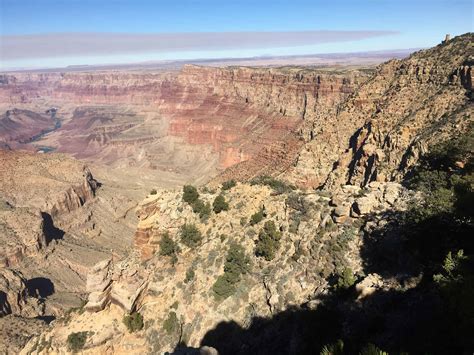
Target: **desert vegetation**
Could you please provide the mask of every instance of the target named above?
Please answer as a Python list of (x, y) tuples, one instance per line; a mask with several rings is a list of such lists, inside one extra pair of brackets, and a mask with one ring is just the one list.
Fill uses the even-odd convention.
[(132, 313), (124, 316), (123, 321), (124, 324), (130, 333), (136, 332), (142, 330), (144, 325), (143, 318), (143, 316), (138, 312), (134, 312)]
[(181, 242), (188, 247), (192, 248), (198, 246), (200, 242), (202, 239), (202, 235), (201, 233), (195, 224), (185, 224), (183, 225), (182, 225), (180, 230), (181, 238)]
[(178, 245), (170, 236), (168, 231), (164, 232), (159, 242), (159, 247), (160, 249), (159, 254), (163, 256), (167, 256), (171, 257), (171, 261), (173, 265), (178, 261), (177, 256), (180, 251), (180, 249)]
[(216, 214), (217, 214), (223, 211), (228, 211), (229, 209), (229, 205), (224, 196), (222, 195), (218, 195), (215, 199), (213, 203), (213, 209)]
[(70, 351), (75, 352), (82, 350), (87, 340), (88, 334), (88, 332), (84, 331), (80, 332), (75, 332), (68, 335), (67, 340), (67, 344)]
[(217, 300), (224, 299), (234, 294), (236, 289), (236, 285), (240, 282), (242, 276), (250, 271), (250, 258), (247, 256), (243, 247), (237, 244), (232, 243), (228, 251), (224, 265), (224, 274), (219, 276), (212, 288)]
[(265, 222), (264, 226), (259, 233), (258, 238), (255, 249), (255, 254), (264, 258), (268, 261), (273, 260), (280, 246), (281, 232), (277, 228), (273, 220)]

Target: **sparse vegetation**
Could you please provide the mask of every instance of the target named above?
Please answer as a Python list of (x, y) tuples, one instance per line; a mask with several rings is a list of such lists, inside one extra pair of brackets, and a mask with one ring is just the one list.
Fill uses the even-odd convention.
[(261, 231), (260, 231), (256, 245), (255, 253), (257, 256), (261, 256), (265, 258), (265, 260), (269, 261), (273, 259), (280, 246), (281, 233), (276, 227), (274, 221), (266, 221)]
[(225, 181), (222, 185), (222, 190), (229, 190), (236, 186), (236, 181), (232, 179), (232, 180)]
[(253, 214), (250, 218), (250, 225), (254, 225), (257, 224), (262, 221), (265, 217), (266, 216), (264, 208), (262, 207), (259, 211)]
[(227, 279), (225, 274), (223, 274), (218, 277), (212, 288), (217, 300), (225, 299), (229, 297), (235, 293), (235, 285), (233, 284)]
[(199, 198), (199, 194), (197, 190), (194, 186), (190, 185), (185, 185), (183, 188), (183, 201), (191, 205)]
[(201, 221), (206, 221), (209, 217), (211, 213), (211, 206), (209, 202), (205, 203), (200, 199), (199, 198), (191, 205), (193, 209), (193, 212), (199, 214)]
[(70, 351), (75, 352), (81, 350), (84, 346), (87, 340), (88, 332), (84, 331), (82, 332), (75, 332), (68, 335), (67, 340), (67, 344)]
[(266, 176), (260, 176), (255, 178), (251, 180), (250, 184), (253, 185), (263, 185), (268, 186), (273, 189), (276, 193), (280, 194), (289, 192), (296, 189), (295, 187), (284, 182), (276, 179), (272, 177), (268, 176), (264, 175)]
[(226, 201), (223, 195), (218, 195), (215, 199), (213, 203), (213, 209), (216, 214), (220, 213), (220, 212), (229, 210), (229, 205)]
[(193, 224), (184, 224), (181, 228), (181, 239), (182, 243), (190, 248), (195, 247), (199, 244), (202, 238), (202, 235), (198, 228)]
[(123, 321), (123, 322), (127, 328), (130, 333), (136, 332), (142, 330), (144, 325), (143, 320), (143, 316), (138, 312), (134, 312), (132, 313), (124, 316)]
[(167, 334), (171, 334), (176, 332), (179, 328), (180, 324), (177, 316), (175, 312), (171, 311), (168, 315), (167, 319), (165, 320), (163, 324), (163, 328), (166, 332)]
[(171, 261), (173, 265), (177, 262), (177, 256), (180, 251), (179, 247), (175, 241), (170, 237), (168, 232), (166, 231), (162, 236), (161, 240), (159, 241), (159, 245), (160, 249), (159, 254), (163, 256), (169, 256), (171, 257)]
[(191, 267), (187, 269), (185, 278), (184, 283), (188, 283), (194, 280), (195, 276), (195, 272), (193, 268)]
[(250, 258), (246, 255), (245, 250), (242, 246), (232, 243), (227, 254), (224, 266), (224, 274), (219, 276), (213, 286), (214, 293), (217, 299), (224, 299), (234, 294), (236, 290), (236, 285), (241, 279), (241, 275), (248, 273), (250, 270)]
[(153, 189), (150, 191), (150, 195), (156, 195), (157, 194), (157, 190), (155, 189)]

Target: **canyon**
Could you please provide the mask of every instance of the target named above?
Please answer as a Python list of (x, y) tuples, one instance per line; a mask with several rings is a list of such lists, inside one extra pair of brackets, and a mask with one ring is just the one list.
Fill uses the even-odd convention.
[[(180, 70), (147, 70), (71, 72), (20, 72), (0, 74), (0, 212), (0, 239), (5, 246), (0, 253), (0, 350), (8, 353), (47, 354), (71, 352), (67, 345), (70, 334), (86, 333), (83, 353), (193, 353), (214, 354), (251, 353), (260, 349), (257, 333), (264, 338), (279, 333), (279, 323), (265, 323), (273, 317), (286, 319), (288, 310), (317, 312), (322, 298), (332, 296), (332, 279), (348, 268), (358, 280), (354, 289), (359, 307), (374, 293), (415, 292), (422, 276), (411, 271), (410, 258), (402, 256), (394, 262), (402, 271), (392, 276), (366, 264), (364, 251), (372, 233), (399, 221), (395, 218), (421, 197), (402, 182), (432, 147), (467, 132), (472, 128), (474, 43), (472, 34), (466, 34), (401, 59), (394, 59), (374, 67), (210, 67), (186, 65)], [(228, 271), (227, 253), (238, 244), (252, 267), (241, 272), (232, 294), (220, 299), (214, 283)], [(299, 336), (308, 332), (295, 316), (288, 314), (290, 340), (266, 341), (266, 353), (304, 353), (307, 349)], [(268, 261), (252, 251), (264, 233), (270, 233), (267, 221), (274, 223), (280, 249)], [(387, 311), (397, 335), (393, 339), (385, 328), (376, 340), (391, 348), (402, 336), (403, 322), (382, 303), (379, 312)], [(183, 196), (182, 185), (198, 185), (199, 200), (210, 208), (205, 218)], [(185, 244), (182, 237), (184, 225), (194, 225), (202, 239), (194, 245)], [(129, 332), (123, 317), (138, 312), (143, 319), (142, 330)], [(174, 260), (161, 252), (165, 235), (178, 245)], [(220, 195), (228, 202), (227, 209), (217, 212), (214, 205)], [(345, 334), (355, 338), (362, 327), (348, 325)], [(351, 316), (355, 308), (341, 302)], [(5, 341), (8, 337), (16, 338), (9, 346)], [(252, 221), (260, 212), (263, 221)], [(234, 186), (222, 187), (231, 180)], [(221, 339), (230, 336), (227, 344)]]
[[(294, 156), (301, 145), (298, 133), (306, 114), (310, 115), (316, 111), (324, 112), (341, 102), (362, 82), (368, 78), (367, 73), (359, 70), (334, 72), (316, 71), (294, 68), (270, 69), (248, 68), (209, 68), (187, 65), (178, 73), (84, 73), (6, 74), (0, 89), (1, 102), (7, 107), (18, 105), (36, 114), (42, 114), (53, 108), (62, 126), (33, 144), (24, 144), (22, 148), (35, 150), (35, 146), (46, 146), (77, 158), (106, 164), (115, 167), (127, 167), (156, 170), (170, 174), (177, 171), (192, 178), (201, 177), (203, 182), (215, 173), (238, 163), (251, 160), (266, 150), (269, 157), (274, 152), (289, 150)], [(26, 140), (7, 136), (2, 138), (2, 145), (18, 145)], [(267, 165), (276, 165), (267, 160)]]

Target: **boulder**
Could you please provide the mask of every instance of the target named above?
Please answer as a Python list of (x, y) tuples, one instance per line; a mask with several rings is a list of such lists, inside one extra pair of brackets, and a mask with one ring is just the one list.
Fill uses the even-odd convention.
[(360, 282), (355, 286), (356, 291), (358, 294), (358, 300), (359, 300), (368, 296), (372, 294), (383, 286), (383, 281), (381, 276), (377, 274), (374, 273), (367, 276)]
[(352, 207), (354, 212), (359, 215), (363, 215), (371, 213), (375, 208), (378, 204), (378, 202), (374, 195), (368, 195), (363, 197), (356, 199)]
[(388, 204), (393, 205), (397, 199), (400, 194), (401, 189), (401, 185), (400, 185), (396, 183), (388, 183), (386, 186), (384, 193), (384, 199)]

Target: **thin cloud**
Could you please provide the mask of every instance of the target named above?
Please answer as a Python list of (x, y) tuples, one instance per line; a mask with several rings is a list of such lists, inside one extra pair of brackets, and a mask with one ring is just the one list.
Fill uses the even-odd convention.
[(137, 53), (162, 53), (186, 51), (226, 50), (231, 49), (261, 49), (281, 47), (289, 47), (361, 40), (377, 37), (398, 34), (394, 31), (293, 31), (289, 32), (218, 32), (174, 33), (153, 33), (148, 34), (132, 33), (62, 33), (0, 36), (0, 59), (5, 60), (18, 60), (22, 59), (104, 55), (113, 55)]

